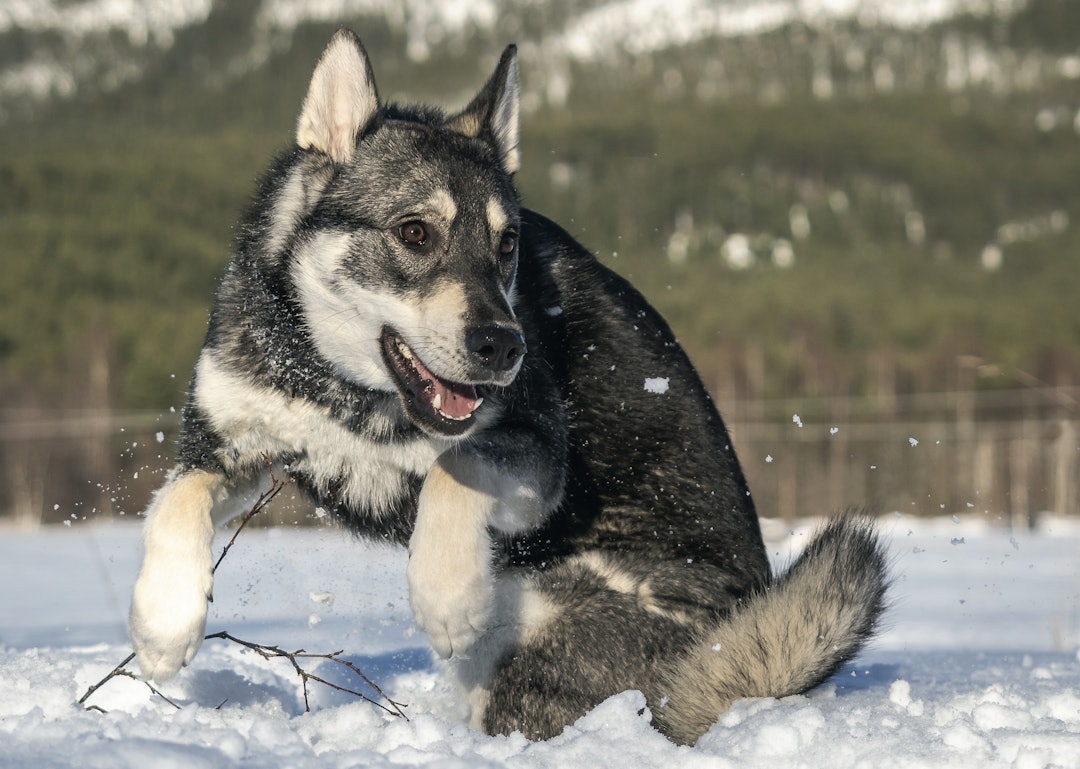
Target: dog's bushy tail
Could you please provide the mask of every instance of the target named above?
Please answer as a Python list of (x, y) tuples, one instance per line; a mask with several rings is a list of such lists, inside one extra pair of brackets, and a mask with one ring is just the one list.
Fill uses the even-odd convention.
[(716, 722), (718, 716), (737, 699), (749, 697), (782, 697), (806, 691), (826, 680), (869, 639), (884, 608), (887, 585), (887, 555), (869, 519), (856, 515), (838, 517), (826, 523), (793, 565), (766, 590), (746, 600), (723, 623), (707, 632), (686, 655), (675, 662), (660, 689), (665, 699), (652, 710), (658, 727), (678, 743), (693, 743)]

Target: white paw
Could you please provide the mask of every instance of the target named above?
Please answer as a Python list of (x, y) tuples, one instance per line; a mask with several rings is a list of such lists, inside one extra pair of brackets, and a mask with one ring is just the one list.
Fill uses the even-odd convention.
[(180, 667), (189, 663), (200, 647), (204, 637), (208, 602), (212, 586), (211, 564), (208, 550), (204, 558), (200, 552), (148, 554), (135, 586), (130, 617), (130, 629), (142, 675), (147, 678), (161, 683), (176, 674)]
[(430, 547), (421, 545), (414, 540), (407, 571), (410, 593), (410, 601), (417, 624), (425, 631), (434, 650), (444, 658), (463, 655), (489, 626), (494, 610), (495, 597), (494, 580), (490, 568), (490, 546), (485, 536), (470, 543), (455, 543), (463, 546)]
[(223, 476), (205, 471), (194, 470), (176, 474), (156, 493), (148, 511), (144, 532), (144, 554), (142, 567), (135, 585), (129, 623), (143, 677), (158, 681), (167, 680), (193, 658), (203, 641), (208, 601), (212, 586), (211, 544), (213, 537), (212, 513), (215, 495), (222, 491)]

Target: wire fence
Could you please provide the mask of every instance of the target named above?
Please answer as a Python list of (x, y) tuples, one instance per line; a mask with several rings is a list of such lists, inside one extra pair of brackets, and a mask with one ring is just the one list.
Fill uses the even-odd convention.
[[(927, 515), (982, 514), (1011, 527), (1031, 527), (1043, 512), (1080, 516), (1080, 388), (1034, 387), (1010, 391), (938, 393), (897, 399), (834, 398), (728, 402), (718, 399), (761, 515), (789, 519), (826, 514), (849, 507)], [(153, 412), (0, 410), (0, 519), (26, 527), (97, 517), (133, 516), (142, 511), (172, 465), (179, 414)], [(301, 502), (292, 519), (304, 520)]]
[(1077, 478), (1080, 464), (1080, 422), (1074, 419), (1029, 419), (984, 421), (967, 430), (963, 424), (946, 421), (814, 424), (740, 423), (731, 427), (760, 514), (794, 519), (861, 505), (877, 512), (897, 511), (922, 515), (982, 513), (1013, 527), (1034, 525), (1041, 512), (1080, 515)]

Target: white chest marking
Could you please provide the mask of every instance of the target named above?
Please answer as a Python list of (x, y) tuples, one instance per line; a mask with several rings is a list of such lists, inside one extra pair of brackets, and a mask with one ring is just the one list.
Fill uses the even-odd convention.
[[(327, 409), (301, 398), (289, 398), (277, 391), (255, 385), (222, 367), (216, 360), (212, 351), (204, 351), (197, 364), (196, 403), (207, 415), (212, 425), (236, 454), (236, 463), (250, 463), (267, 454), (272, 457), (295, 456), (293, 469), (308, 476), (321, 488), (340, 487), (343, 502), (353, 507), (370, 507), (378, 514), (389, 510), (402, 494), (407, 473), (425, 477), (433, 462), (451, 444), (427, 436), (400, 442), (377, 442), (353, 433), (332, 417)], [(229, 466), (233, 460), (228, 456), (222, 458)]]

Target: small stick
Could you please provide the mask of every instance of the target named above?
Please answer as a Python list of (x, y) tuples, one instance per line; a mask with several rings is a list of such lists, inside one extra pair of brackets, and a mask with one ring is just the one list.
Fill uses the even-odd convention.
[(78, 702), (88, 709), (96, 710), (105, 713), (104, 709), (96, 705), (86, 706), (85, 701), (95, 692), (111, 679), (120, 676), (128, 677), (145, 684), (151, 692), (179, 710), (181, 707), (148, 682), (143, 680), (125, 668), (136, 656), (133, 652), (121, 662), (101, 680), (95, 684), (91, 685)]
[(91, 685), (83, 695), (77, 702), (77, 704), (85, 704), (85, 701), (95, 692), (115, 676), (119, 675), (121, 670), (129, 663), (134, 660), (136, 654), (133, 652), (122, 661), (107, 675), (95, 684)]
[(251, 519), (268, 506), (290, 479), (281, 480), (276, 477), (273, 471), (272, 463), (268, 455), (263, 455), (272, 482), (271, 487), (260, 495), (254, 504), (244, 515), (229, 541), (225, 545), (217, 561), (210, 572), (214, 574), (235, 542), (239, 534)]
[[(292, 652), (286, 651), (277, 646), (271, 646), (243, 640), (225, 631), (206, 635), (205, 640), (218, 639), (232, 642), (254, 651), (265, 659), (284, 658), (289, 661), (302, 682), (305, 706), (305, 712), (310, 712), (309, 690), (308, 681), (314, 681), (341, 692), (353, 695), (394, 715), (409, 720), (401, 708), (405, 706), (391, 699), (352, 663), (339, 657), (343, 650), (323, 654), (306, 652), (302, 649)], [(298, 659), (322, 659), (332, 661), (349, 669), (389, 704), (385, 705), (360, 692), (331, 682), (302, 668)]]
[[(227, 640), (253, 650), (266, 659), (283, 657), (289, 660), (302, 682), (305, 706), (305, 712), (310, 712), (309, 691), (308, 681), (314, 681), (336, 690), (353, 695), (394, 715), (409, 720), (401, 708), (406, 706), (391, 699), (353, 663), (339, 658), (343, 650), (325, 654), (308, 653), (303, 650), (291, 653), (274, 646), (268, 646), (247, 641), (238, 638), (225, 631), (204, 636), (204, 640), (216, 639)], [(303, 669), (297, 658), (322, 659), (330, 660), (349, 669), (390, 705), (384, 705), (360, 692), (336, 684)], [(269, 456), (264, 456), (272, 483), (270, 488), (261, 494), (244, 516), (213, 567), (212, 574), (216, 571), (235, 542), (240, 532), (252, 518), (268, 506), (290, 479), (281, 480), (275, 476)], [(155, 694), (177, 709), (182, 708), (149, 683), (125, 668), (135, 659), (136, 653), (132, 652), (102, 679), (88, 688), (78, 702), (88, 710), (107, 712), (97, 705), (86, 705), (87, 699), (114, 677), (127, 677), (141, 681)], [(227, 699), (217, 706), (222, 707)]]

